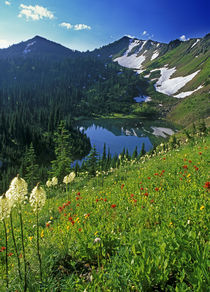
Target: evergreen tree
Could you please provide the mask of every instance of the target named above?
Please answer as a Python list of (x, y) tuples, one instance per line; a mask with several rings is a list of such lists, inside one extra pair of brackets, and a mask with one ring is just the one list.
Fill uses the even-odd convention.
[(102, 168), (102, 170), (105, 170), (106, 160), (106, 143), (104, 143), (103, 153), (102, 158), (101, 164)]
[(29, 190), (30, 190), (38, 183), (39, 179), (39, 167), (37, 163), (36, 162), (36, 156), (34, 148), (32, 142), (27, 150), (26, 148), (26, 152), (25, 155), (23, 159), (22, 168), (22, 172), (24, 177), (28, 184)]
[(132, 155), (132, 160), (136, 159), (138, 155), (138, 153), (137, 146), (136, 146)]
[(56, 176), (60, 182), (62, 181), (64, 176), (71, 172), (72, 155), (71, 150), (72, 149), (71, 144), (71, 139), (69, 131), (65, 128), (65, 122), (61, 121), (54, 135), (55, 151), (55, 155), (56, 159), (52, 161), (51, 162), (52, 168), (50, 172), (51, 177), (52, 176)]
[(98, 153), (97, 153), (95, 145), (94, 145), (88, 157), (87, 163), (88, 171), (91, 176), (95, 176), (96, 174), (97, 167), (98, 161)]

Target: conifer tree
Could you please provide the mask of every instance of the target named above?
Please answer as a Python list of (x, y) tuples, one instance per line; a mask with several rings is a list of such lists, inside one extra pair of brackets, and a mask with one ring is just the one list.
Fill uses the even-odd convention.
[(71, 156), (72, 155), (71, 150), (72, 150), (71, 143), (71, 139), (69, 131), (65, 128), (65, 122), (61, 121), (54, 135), (55, 151), (56, 160), (51, 161), (52, 168), (50, 172), (50, 175), (57, 177), (59, 181), (62, 181), (64, 176), (69, 173), (70, 173), (71, 169), (71, 165), (72, 161)]
[(87, 163), (88, 171), (91, 176), (95, 176), (96, 174), (97, 167), (98, 161), (98, 153), (97, 153), (95, 145), (94, 145), (88, 157)]
[(132, 155), (132, 159), (136, 159), (138, 155), (138, 153), (137, 146), (136, 146)]

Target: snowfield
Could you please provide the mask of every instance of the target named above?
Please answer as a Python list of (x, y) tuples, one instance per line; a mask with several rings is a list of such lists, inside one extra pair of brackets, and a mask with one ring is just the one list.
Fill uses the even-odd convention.
[[(160, 70), (161, 74), (160, 78), (158, 80), (155, 85), (156, 90), (159, 92), (169, 95), (173, 95), (179, 90), (183, 87), (197, 75), (200, 71), (200, 70), (197, 71), (189, 75), (182, 77), (183, 76), (173, 78), (169, 78), (175, 73), (176, 69), (175, 67), (170, 69), (166, 67), (167, 65), (165, 67), (156, 70), (158, 70)], [(157, 71), (155, 70), (153, 70), (153, 71)]]
[(173, 130), (169, 128), (157, 127), (152, 127), (150, 128), (154, 131), (153, 132), (152, 134), (156, 136), (162, 136), (160, 137), (166, 138), (168, 134), (169, 135), (173, 135), (174, 133), (174, 131)]
[(176, 95), (173, 97), (180, 98), (185, 98), (185, 97), (190, 95), (199, 90), (204, 87), (203, 86), (202, 84), (201, 86), (200, 86), (196, 89), (192, 91), (183, 92)]
[[(147, 41), (142, 41), (144, 42), (137, 40), (131, 40), (128, 49), (123, 56), (114, 59), (115, 62), (118, 62), (118, 64), (124, 67), (136, 69), (140, 69), (142, 64), (145, 60), (146, 58), (143, 54), (139, 56), (138, 55), (139, 53), (143, 48)], [(138, 51), (133, 54), (129, 56), (129, 54), (133, 49), (141, 44), (142, 43), (141, 47), (138, 50)]]
[(192, 45), (191, 50), (200, 40), (201, 39), (197, 39), (195, 43)]
[(159, 56), (159, 52), (157, 51), (155, 51), (152, 56), (151, 59), (152, 60), (153, 60)]

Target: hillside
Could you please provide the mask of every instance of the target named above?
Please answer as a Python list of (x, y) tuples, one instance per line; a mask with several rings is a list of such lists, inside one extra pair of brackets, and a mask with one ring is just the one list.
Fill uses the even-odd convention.
[[(39, 252), (41, 256), (41, 265), (37, 255), (36, 219), (28, 202), (22, 206), (22, 215), (24, 227), (24, 235), (25, 253), (22, 253), (18, 211), (14, 206), (13, 213), (13, 224), (15, 232), (18, 253), (20, 260), (20, 272), (24, 280), (24, 259), (27, 263), (26, 270), (27, 287), (37, 290), (65, 290), (82, 291), (86, 290), (115, 291), (208, 291), (208, 197), (209, 187), (208, 176), (209, 138), (199, 134), (193, 137), (190, 132), (191, 139), (187, 143), (172, 139), (169, 144), (161, 145), (152, 154), (141, 157), (140, 161), (122, 161), (118, 169), (112, 169), (106, 173), (99, 173), (97, 177), (92, 179), (84, 174), (77, 177), (65, 186), (43, 187), (47, 194), (47, 200), (38, 217)], [(8, 252), (8, 287), (12, 290), (22, 290), (25, 280), (19, 281), (18, 268), (12, 236), (8, 236), (8, 244), (6, 248), (3, 224), (0, 229), (0, 264), (1, 270), (0, 283), (2, 288), (6, 286), (6, 273), (5, 256)], [(6, 217), (7, 231), (10, 235), (12, 230)]]
[[(146, 41), (134, 39), (130, 39), (128, 47), (119, 55), (113, 56), (113, 61), (117, 62), (124, 67), (132, 68), (148, 80), (155, 87), (156, 91), (165, 95), (172, 96), (177, 99), (176, 103), (177, 105), (172, 109), (168, 115), (168, 118), (181, 124), (186, 125), (195, 120), (201, 118), (209, 117), (209, 108), (205, 106), (208, 101), (210, 88), (209, 84), (210, 52), (210, 36), (208, 33), (204, 38), (193, 39), (183, 42), (177, 40), (173, 41), (168, 44), (164, 44), (156, 42), (150, 40)], [(151, 96), (156, 100), (156, 93), (150, 92)]]

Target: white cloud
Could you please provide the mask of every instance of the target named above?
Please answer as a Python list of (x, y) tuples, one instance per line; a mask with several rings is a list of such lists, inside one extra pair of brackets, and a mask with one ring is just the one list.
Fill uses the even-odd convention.
[(181, 35), (183, 36), (180, 36), (180, 40), (182, 41), (186, 41), (190, 39), (189, 38), (187, 39), (185, 35)]
[(10, 6), (12, 4), (8, 1), (5, 1), (5, 5), (6, 5)]
[(0, 39), (0, 49), (9, 47), (10, 44), (9, 41), (2, 39)]
[(91, 30), (91, 27), (87, 25), (83, 24), (77, 24), (75, 25), (74, 26), (74, 30)]
[(73, 28), (73, 24), (72, 26), (71, 24), (66, 22), (63, 22), (59, 24), (59, 26), (64, 27), (69, 30), (69, 29)]
[(142, 34), (143, 36), (147, 34), (147, 33), (146, 29), (145, 32), (144, 30)]
[(54, 17), (53, 13), (46, 8), (43, 7), (38, 5), (33, 6), (31, 5), (28, 6), (21, 3), (19, 7), (21, 10), (18, 16), (20, 18), (24, 16), (25, 16), (28, 21), (30, 19), (35, 20), (39, 20), (45, 18), (53, 19)]

